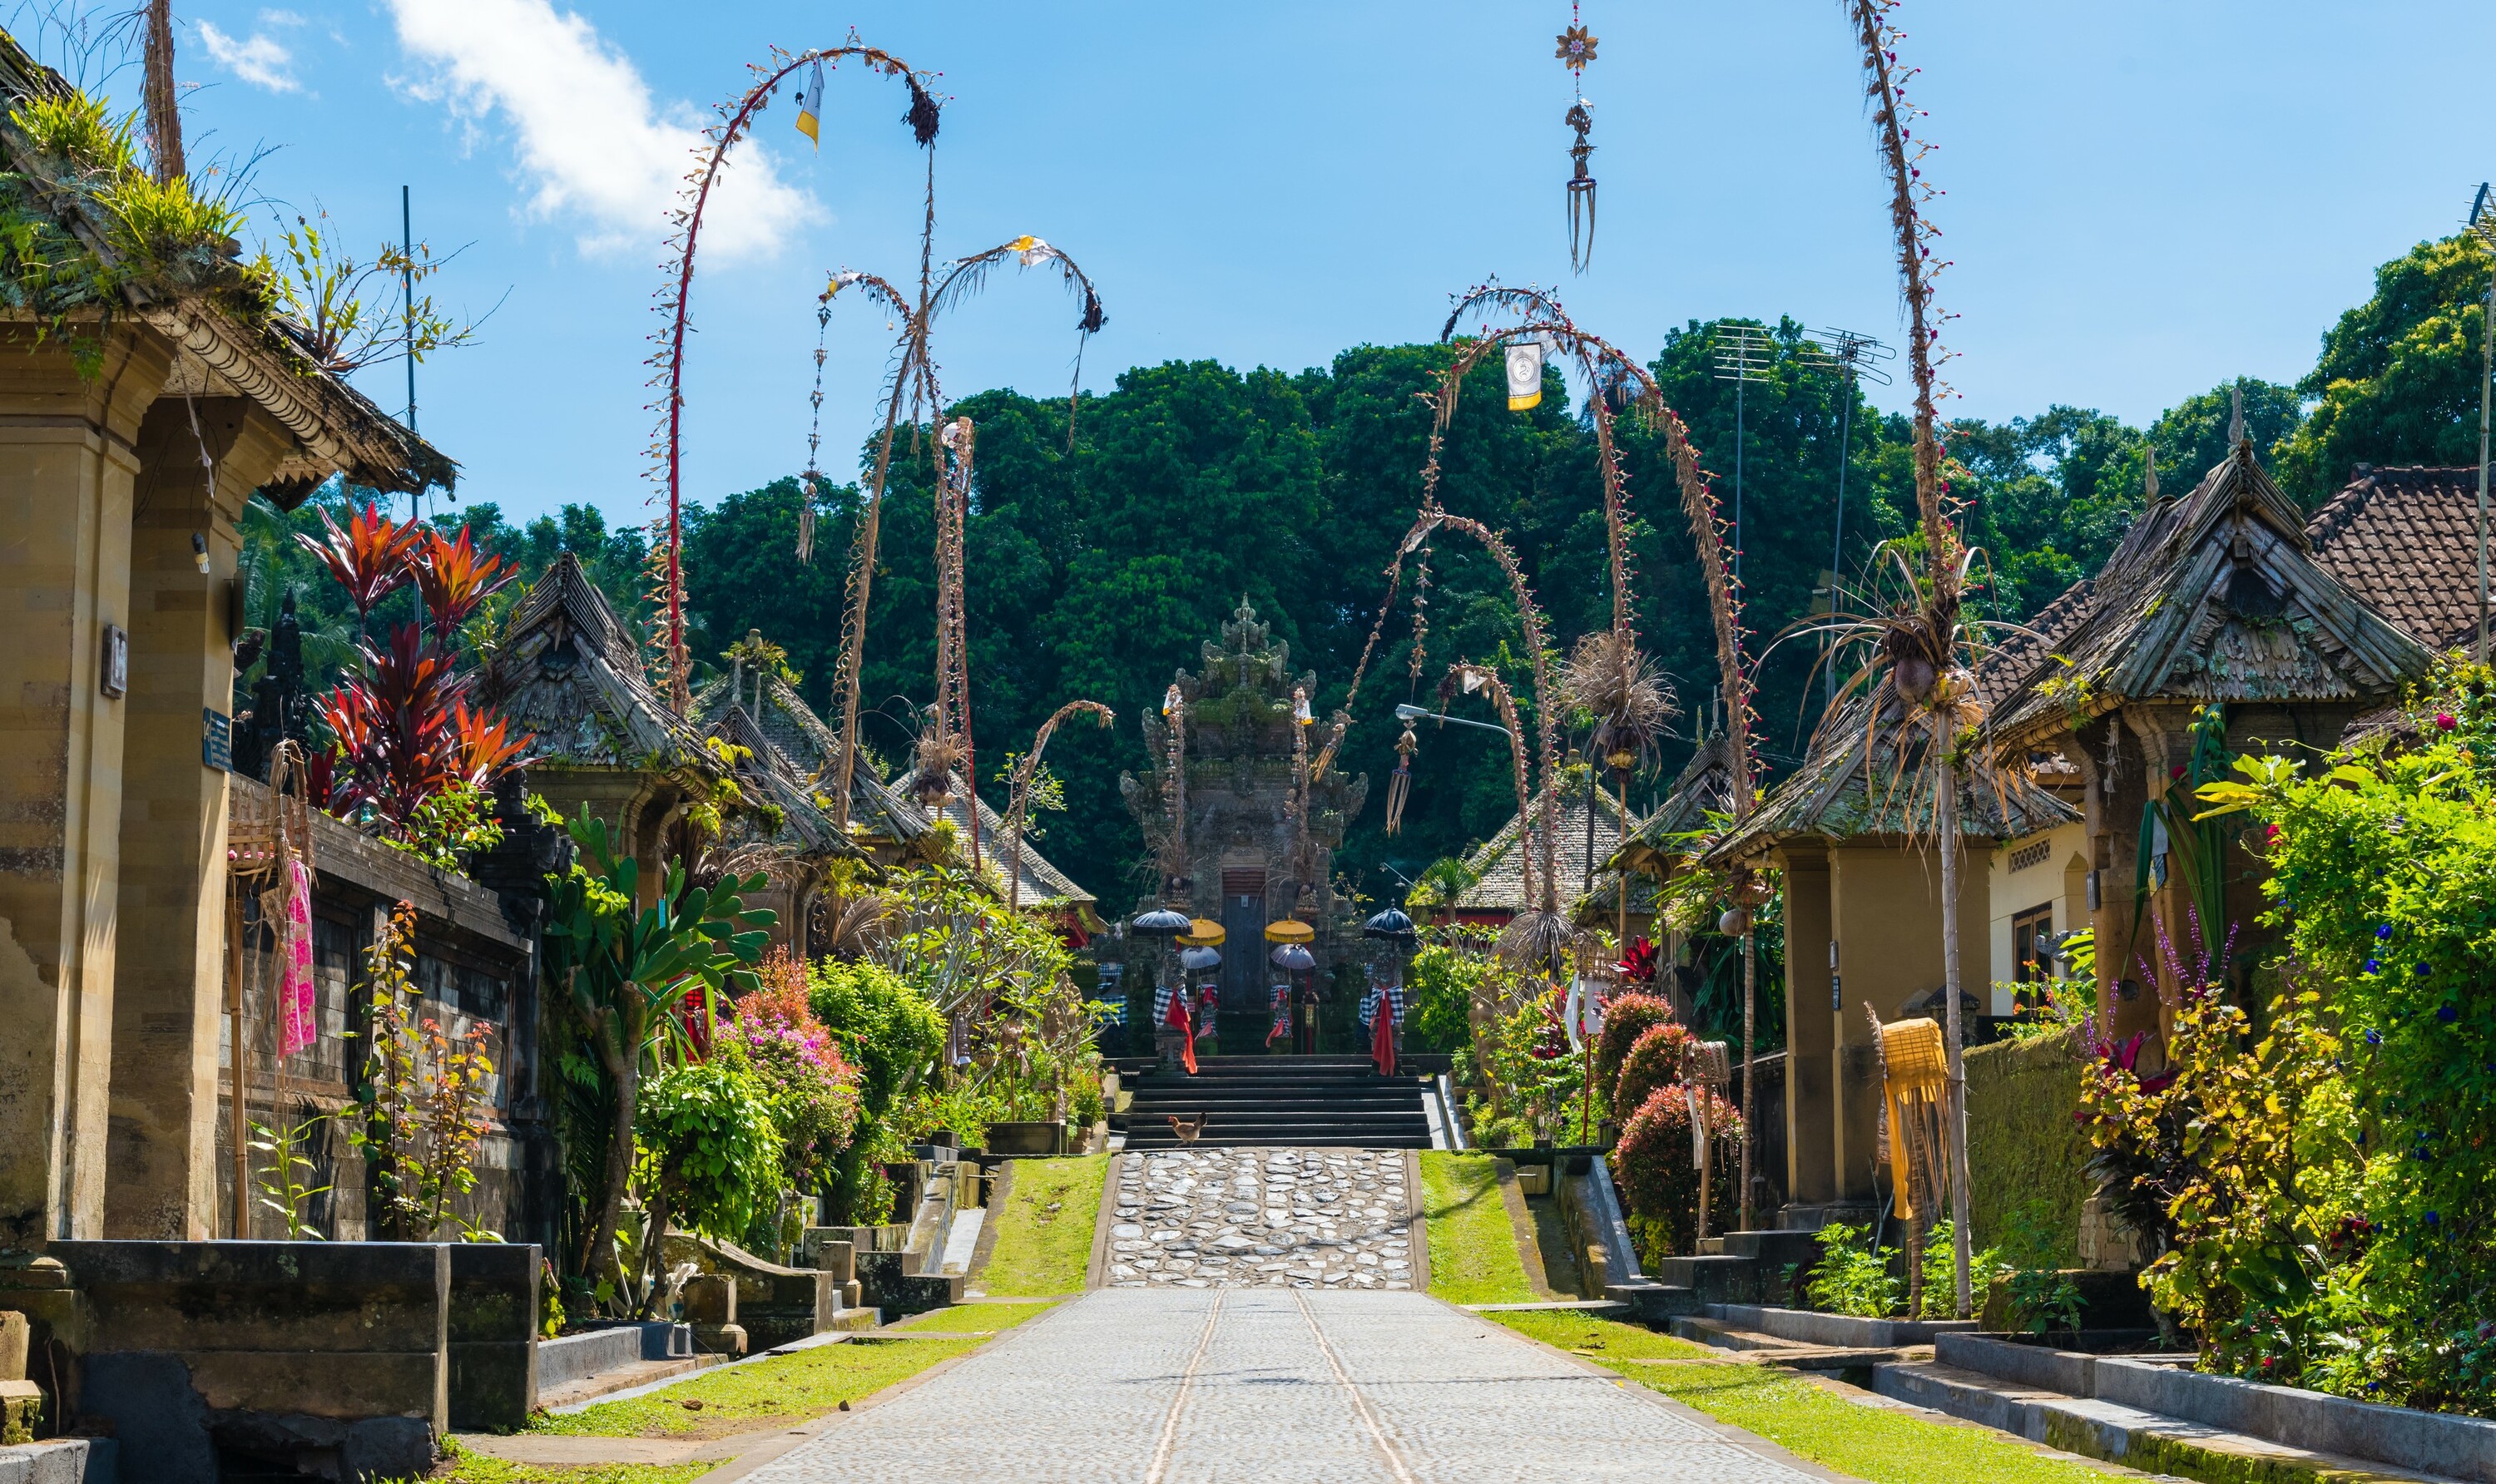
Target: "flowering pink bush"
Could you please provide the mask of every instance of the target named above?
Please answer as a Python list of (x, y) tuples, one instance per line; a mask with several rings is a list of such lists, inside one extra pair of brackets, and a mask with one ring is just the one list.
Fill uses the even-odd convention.
[(849, 1143), (859, 1117), (859, 1074), (842, 1054), (830, 1032), (808, 1006), (805, 968), (783, 952), (775, 951), (761, 969), (762, 987), (734, 1003), (728, 1035), (766, 1091), (783, 1138), (788, 1179), (794, 1189), (809, 1191), (831, 1159)]

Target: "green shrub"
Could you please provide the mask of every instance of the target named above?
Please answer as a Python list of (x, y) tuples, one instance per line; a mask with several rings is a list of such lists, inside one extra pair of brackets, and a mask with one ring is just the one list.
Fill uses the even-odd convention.
[[(1631, 993), (1617, 996), (1606, 1003), (1604, 1024), (1596, 1044), (1596, 1077), (1598, 1086), (1609, 1091), (1617, 1087), (1622, 1065), (1636, 1043), (1652, 1027), (1675, 1022), (1669, 1001), (1652, 994)], [(1635, 1111), (1638, 1103), (1614, 1101), (1615, 1117)]]
[(1871, 1246), (1870, 1227), (1832, 1222), (1816, 1233), (1823, 1253), (1811, 1272), (1805, 1292), (1811, 1308), (1825, 1313), (1881, 1318), (1896, 1313), (1903, 1302), (1902, 1282), (1892, 1271), (1884, 1251)]
[(781, 1194), (783, 1147), (765, 1087), (756, 1078), (733, 1041), (724, 1041), (707, 1060), (669, 1067), (643, 1086), (635, 1117), (643, 1189), (663, 1190), (673, 1224), (734, 1241)]
[(136, 113), (113, 122), (103, 101), (74, 90), (63, 96), (26, 96), (10, 110), (10, 122), (26, 137), (37, 154), (58, 158), (78, 169), (114, 174), (138, 172), (132, 143)]
[(1685, 1050), (1695, 1040), (1688, 1031), (1676, 1023), (1666, 1021), (1649, 1025), (1622, 1061), (1611, 1093), (1611, 1108), (1634, 1112), (1642, 1107), (1655, 1091), (1681, 1082)]

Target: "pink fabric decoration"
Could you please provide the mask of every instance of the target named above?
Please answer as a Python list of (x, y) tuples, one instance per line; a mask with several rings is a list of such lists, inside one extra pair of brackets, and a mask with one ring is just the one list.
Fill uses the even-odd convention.
[(280, 994), (281, 1054), (290, 1056), (309, 1046), (317, 1037), (314, 988), (309, 873), (300, 861), (290, 859), (278, 945), (281, 973)]

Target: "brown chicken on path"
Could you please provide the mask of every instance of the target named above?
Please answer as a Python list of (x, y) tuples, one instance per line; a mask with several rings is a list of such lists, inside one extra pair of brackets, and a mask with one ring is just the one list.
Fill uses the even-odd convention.
[(1209, 1115), (1204, 1112), (1200, 1112), (1189, 1119), (1183, 1119), (1176, 1115), (1166, 1115), (1174, 1134), (1182, 1145), (1191, 1145), (1197, 1142), (1207, 1122)]

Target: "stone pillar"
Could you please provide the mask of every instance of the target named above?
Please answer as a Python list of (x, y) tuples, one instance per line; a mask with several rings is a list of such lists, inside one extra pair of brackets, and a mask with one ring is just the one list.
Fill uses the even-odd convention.
[(1825, 841), (1790, 841), (1781, 850), (1786, 885), (1786, 1018), (1789, 1045), (1786, 1104), (1787, 1166), (1785, 1181), (1790, 1204), (1823, 1205), (1836, 1198), (1832, 1072), (1837, 1018), (1831, 1007), (1828, 947), (1832, 941), (1829, 858)]
[(129, 552), (140, 419), (170, 369), (165, 346), (141, 330), (117, 330), (107, 339), (98, 375), (82, 379), (57, 340), (36, 349), (22, 325), (0, 335), (0, 616), (9, 639), (0, 649), (0, 1250), (38, 1249), (58, 1236), (94, 1237), (101, 1229), (105, 1200), (105, 1143), (116, 933), (125, 702), (103, 694), (106, 632), (130, 626)]
[[(234, 682), (229, 604), (239, 546), (235, 524), (248, 494), (272, 472), (293, 442), (273, 420), (242, 398), (166, 395), (150, 409), (140, 428), (131, 558), (131, 655), (120, 844), (122, 914), (142, 927), (120, 944), (113, 1004), (110, 1178), (103, 1228), (109, 1238), (200, 1241), (220, 1235), (215, 1159), (221, 1034), (226, 1005), (227, 773), (204, 763), (203, 712), (231, 714)], [(259, 1026), (249, 1039), (263, 1075), (273, 1039)], [(200, 572), (194, 537), (205, 540), (210, 572)], [(215, 462), (213, 492), (203, 451)]]

